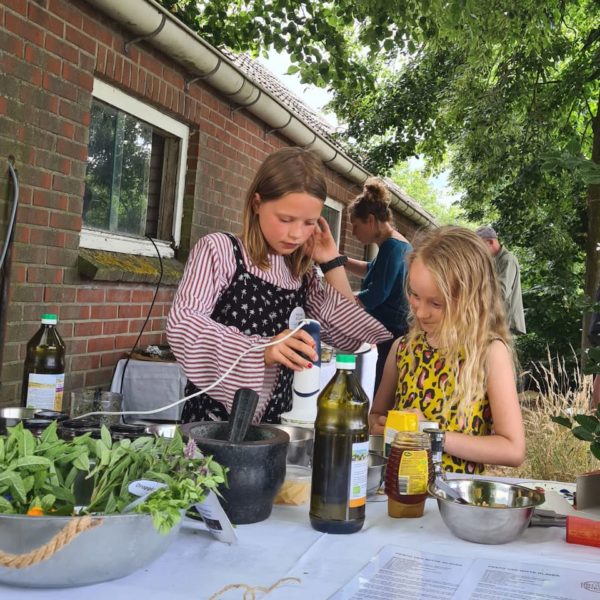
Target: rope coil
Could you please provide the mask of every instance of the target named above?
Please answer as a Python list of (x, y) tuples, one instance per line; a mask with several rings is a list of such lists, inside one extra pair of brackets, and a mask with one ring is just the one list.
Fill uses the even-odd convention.
[[(87, 516), (82, 517), (74, 517), (57, 533), (46, 543), (35, 549), (23, 554), (12, 554), (0, 550), (0, 566), (17, 569), (25, 568), (37, 564), (50, 558), (61, 549), (66, 546), (82, 533), (86, 531), (102, 524), (102, 518)], [(29, 517), (33, 519), (37, 517)]]

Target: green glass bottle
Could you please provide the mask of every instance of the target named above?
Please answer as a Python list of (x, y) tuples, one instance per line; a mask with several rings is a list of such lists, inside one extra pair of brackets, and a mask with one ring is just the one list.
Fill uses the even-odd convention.
[(360, 530), (364, 524), (368, 468), (368, 417), (369, 401), (354, 372), (356, 360), (354, 355), (338, 354), (336, 360), (336, 374), (320, 394), (318, 400), (318, 410), (315, 426), (310, 514), (311, 525), (317, 530), (328, 533), (353, 533)]
[(62, 409), (65, 369), (65, 345), (56, 327), (58, 320), (57, 316), (53, 314), (43, 314), (41, 320), (41, 327), (29, 341), (27, 345), (23, 379), (21, 405), (29, 407), (58, 411)]

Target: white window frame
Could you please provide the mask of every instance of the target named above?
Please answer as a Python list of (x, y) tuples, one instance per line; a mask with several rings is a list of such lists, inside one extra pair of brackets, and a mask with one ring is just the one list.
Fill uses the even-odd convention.
[[(175, 136), (180, 139), (178, 162), (178, 172), (175, 195), (173, 227), (172, 233), (175, 247), (179, 246), (181, 234), (181, 227), (189, 135), (189, 127), (99, 79), (95, 79), (92, 92), (93, 97)], [(147, 256), (156, 256), (156, 251), (150, 240), (145, 238), (91, 229), (83, 227), (81, 232), (80, 246), (88, 249), (107, 250), (123, 253)], [(162, 257), (171, 259), (174, 255), (174, 251), (169, 242), (158, 240), (154, 240)]]
[(343, 219), (343, 212), (345, 208), (344, 204), (329, 197), (327, 197), (325, 202), (325, 206), (329, 207), (339, 213), (340, 218), (338, 220), (337, 231), (332, 233), (335, 241), (336, 239), (336, 244), (339, 250), (341, 235), (341, 227)]

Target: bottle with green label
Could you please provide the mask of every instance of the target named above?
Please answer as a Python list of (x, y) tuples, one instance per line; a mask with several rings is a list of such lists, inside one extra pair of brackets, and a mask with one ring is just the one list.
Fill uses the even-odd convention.
[(354, 354), (338, 354), (336, 358), (336, 374), (319, 395), (314, 444), (310, 513), (311, 524), (316, 530), (328, 533), (354, 533), (362, 528), (365, 516), (368, 464), (368, 419), (369, 401), (354, 372), (356, 361)]
[(56, 327), (58, 319), (56, 314), (43, 314), (41, 320), (41, 327), (28, 342), (26, 350), (21, 402), (22, 406), (58, 411), (62, 409), (65, 369), (65, 345)]

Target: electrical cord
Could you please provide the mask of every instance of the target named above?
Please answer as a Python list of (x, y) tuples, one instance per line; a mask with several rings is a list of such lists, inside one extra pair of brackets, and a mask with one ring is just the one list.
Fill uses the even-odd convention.
[(131, 356), (140, 340), (151, 315), (163, 277), (163, 264), (161, 255), (154, 241), (150, 235), (144, 236), (149, 239), (153, 245), (158, 257), (160, 270), (159, 278), (156, 284), (155, 290), (150, 307), (147, 314), (145, 321), (142, 326), (140, 331), (131, 351), (128, 355), (122, 371), (120, 385), (120, 392), (122, 395), (125, 373), (128, 365), (131, 358)]
[(191, 394), (171, 403), (171, 404), (155, 409), (144, 411), (137, 410), (133, 411), (100, 411), (90, 412), (73, 418), (78, 419), (87, 417), (100, 415), (105, 416), (145, 415), (149, 415), (165, 411), (182, 403), (192, 398), (207, 392), (213, 388), (226, 378), (233, 370), (245, 355), (251, 352), (263, 350), (268, 347), (278, 344), (291, 337), (305, 325), (309, 323), (310, 319), (304, 319), (299, 322), (297, 327), (280, 339), (263, 344), (258, 344), (249, 348), (240, 354), (224, 374), (220, 376), (217, 380), (208, 386)]

